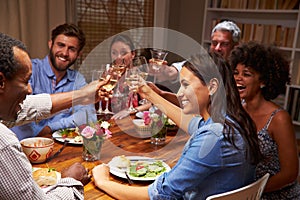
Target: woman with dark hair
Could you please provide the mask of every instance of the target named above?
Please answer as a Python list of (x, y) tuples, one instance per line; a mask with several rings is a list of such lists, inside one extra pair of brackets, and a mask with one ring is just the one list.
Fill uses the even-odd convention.
[[(261, 157), (259, 149), (255, 126), (251, 119), (242, 107), (236, 87), (232, 87), (234, 81), (230, 72), (230, 68), (223, 62), (218, 62), (218, 67), (204, 49), (201, 53), (192, 57), (189, 61), (185, 63), (180, 73), (180, 80), (181, 86), (177, 95), (182, 108), (167, 101), (146, 85), (140, 86), (139, 93), (150, 101), (161, 110), (182, 129), (191, 135), (190, 139), (186, 144), (181, 157), (177, 163), (170, 171), (163, 174), (159, 177), (150, 185), (146, 187), (132, 187), (120, 184), (109, 180), (109, 167), (104, 164), (96, 166), (93, 170), (93, 175), (96, 186), (118, 199), (205, 199), (211, 195), (228, 191), (242, 187), (254, 181), (255, 168)], [(224, 98), (226, 94), (232, 94), (230, 97)], [(221, 59), (221, 57), (213, 56), (214, 59)]]
[(129, 36), (128, 35), (120, 34), (118, 35), (117, 35), (112, 39), (110, 47), (110, 56), (112, 61), (122, 62), (123, 58), (124, 60), (126, 65), (129, 66), (132, 60), (135, 56), (135, 48), (133, 42)]
[(241, 99), (243, 99), (243, 106), (252, 118), (256, 124), (258, 137), (260, 141), (260, 149), (264, 156), (264, 160), (258, 164), (256, 172), (257, 179), (263, 176), (264, 174), (269, 173), (270, 177), (265, 188), (262, 199), (270, 199), (274, 200), (279, 199), (300, 199), (300, 187), (297, 182), (298, 170), (299, 165), (295, 134), (292, 122), (288, 113), (278, 105), (271, 101), (285, 91), (285, 86), (289, 81), (289, 63), (284, 57), (277, 47), (267, 46), (253, 42), (249, 42), (236, 47), (232, 52), (230, 60), (231, 64), (234, 69), (234, 75), (239, 91)]
[[(123, 75), (118, 82), (120, 88), (118, 88), (121, 92), (115, 91), (115, 98), (113, 98), (111, 103), (112, 110), (115, 114), (112, 117), (112, 119), (119, 119), (123, 118), (132, 114), (128, 109), (131, 103), (134, 108), (134, 113), (139, 111), (148, 109), (151, 105), (150, 104), (144, 105), (139, 106), (138, 101), (139, 103), (139, 98), (138, 94), (134, 93), (128, 91), (128, 87), (125, 83), (125, 78)], [(111, 60), (117, 64), (122, 64), (123, 62), (126, 66), (126, 68), (130, 67), (132, 61), (136, 55), (136, 50), (133, 42), (129, 36), (124, 34), (118, 34), (112, 39), (110, 47), (110, 54)], [(121, 101), (121, 107), (119, 106)]]
[[(111, 63), (118, 65), (125, 65), (125, 68), (123, 73), (125, 72), (126, 68), (130, 67), (132, 60), (135, 56), (136, 55), (135, 50), (135, 48), (133, 42), (129, 36), (124, 34), (119, 34), (115, 36), (114, 36), (110, 44), (109, 54), (111, 59)], [(133, 103), (134, 107), (138, 106), (138, 98), (137, 96), (133, 96), (131, 92), (128, 96), (128, 90), (126, 85), (124, 84), (125, 82), (124, 76), (123, 76), (119, 79), (117, 87), (114, 93), (114, 97), (111, 101), (111, 105), (109, 105), (108, 100), (106, 103), (106, 107), (109, 106), (111, 107), (112, 111), (117, 114), (116, 116), (120, 115), (120, 114), (125, 112), (129, 104), (129, 101), (133, 101)]]

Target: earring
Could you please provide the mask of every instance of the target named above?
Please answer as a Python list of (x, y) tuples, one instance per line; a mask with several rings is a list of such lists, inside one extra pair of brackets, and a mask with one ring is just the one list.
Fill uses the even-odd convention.
[(265, 87), (265, 85), (261, 85), (260, 87), (261, 89)]

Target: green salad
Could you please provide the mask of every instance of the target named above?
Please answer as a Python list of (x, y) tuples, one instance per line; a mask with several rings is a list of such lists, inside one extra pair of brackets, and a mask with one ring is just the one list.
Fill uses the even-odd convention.
[(166, 171), (166, 169), (163, 165), (163, 162), (161, 161), (148, 162), (146, 161), (138, 161), (134, 163), (131, 163), (130, 168), (129, 174), (134, 177), (145, 177), (143, 178), (152, 177), (156, 177), (156, 176), (161, 174)]

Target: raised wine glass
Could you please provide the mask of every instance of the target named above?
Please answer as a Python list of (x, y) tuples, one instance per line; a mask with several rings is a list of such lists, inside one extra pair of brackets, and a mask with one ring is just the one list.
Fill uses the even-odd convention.
[[(146, 82), (146, 80), (148, 76), (149, 70), (149, 66), (145, 57), (143, 56), (138, 56), (134, 58), (133, 57), (132, 64), (133, 67), (137, 67), (139, 70), (139, 74)], [(143, 99), (138, 102), (141, 104), (145, 104), (149, 102), (145, 99)]]
[(128, 68), (125, 73), (125, 79), (130, 91), (131, 91), (130, 98), (130, 105), (127, 111), (130, 113), (131, 113), (137, 112), (133, 105), (134, 95), (135, 97), (139, 84), (140, 78), (139, 73), (139, 69), (136, 67), (130, 67), (132, 68)]
[[(126, 67), (125, 59), (118, 59), (114, 60), (112, 64), (113, 70), (120, 78), (121, 76), (125, 71)], [(123, 95), (120, 91), (119, 82), (118, 82), (116, 87), (116, 91), (115, 91), (113, 96), (116, 97), (123, 97)]]
[(152, 49), (150, 50), (152, 58), (151, 61), (151, 67), (154, 73), (154, 78), (153, 82), (155, 85), (156, 81), (156, 74), (158, 73), (161, 66), (165, 61), (166, 55), (167, 57), (168, 52), (161, 49)]
[[(102, 86), (105, 90), (109, 92), (113, 90), (117, 84), (118, 80), (118, 75), (113, 69), (112, 65), (110, 64), (106, 64), (105, 69), (102, 74), (101, 79), (104, 80), (109, 74), (110, 76), (110, 80), (107, 84)], [(109, 110), (109, 98), (106, 97), (105, 99), (106, 103), (106, 107), (104, 111), (102, 112), (105, 114), (114, 114), (113, 112)]]
[[(93, 70), (92, 73), (92, 81), (98, 80), (101, 79), (103, 72), (103, 70)], [(102, 103), (101, 99), (99, 102), (99, 107), (97, 111), (96, 110), (97, 114), (103, 114)]]

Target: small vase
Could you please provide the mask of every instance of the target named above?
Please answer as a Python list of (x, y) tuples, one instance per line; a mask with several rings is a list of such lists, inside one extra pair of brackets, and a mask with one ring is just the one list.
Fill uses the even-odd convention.
[(157, 145), (161, 145), (165, 144), (167, 132), (167, 128), (164, 126), (159, 130), (156, 128), (152, 128), (151, 144)]
[(83, 150), (82, 157), (84, 161), (91, 161), (89, 162), (95, 161), (100, 159), (102, 145), (104, 141), (103, 139), (97, 139), (93, 138), (91, 139), (87, 139), (83, 137)]

